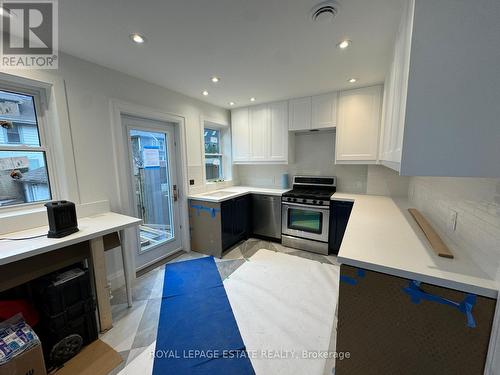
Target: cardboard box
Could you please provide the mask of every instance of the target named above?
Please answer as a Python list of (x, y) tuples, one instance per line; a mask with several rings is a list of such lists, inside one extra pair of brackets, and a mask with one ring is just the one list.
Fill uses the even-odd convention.
[(51, 375), (106, 375), (120, 364), (123, 360), (121, 356), (113, 349), (111, 347), (100, 340), (96, 340), (83, 348), (81, 352), (67, 362), (59, 369), (51, 373)]
[(42, 348), (40, 344), (39, 344), (22, 353), (14, 358), (10, 361), (0, 366), (0, 375), (47, 375), (43, 355)]

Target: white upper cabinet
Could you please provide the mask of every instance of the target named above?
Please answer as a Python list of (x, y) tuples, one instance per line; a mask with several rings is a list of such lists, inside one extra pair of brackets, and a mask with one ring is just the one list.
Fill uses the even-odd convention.
[(307, 97), (305, 98), (301, 98), (289, 100), (289, 125), (288, 129), (292, 131), (305, 130), (311, 130), (312, 101), (312, 97)]
[(239, 108), (231, 111), (231, 128), (232, 144), (233, 162), (248, 161), (250, 156), (250, 143), (249, 120), (249, 112), (248, 108)]
[(265, 161), (269, 159), (270, 146), (269, 142), (270, 128), (270, 120), (269, 105), (258, 105), (249, 108), (250, 130), (250, 160), (255, 161)]
[(326, 94), (314, 96), (312, 98), (312, 115), (311, 128), (316, 129), (333, 128), (336, 126), (337, 110), (337, 101), (338, 93), (336, 92)]
[(336, 127), (337, 107), (337, 92), (333, 92), (331, 93), (308, 97), (289, 100), (289, 131), (299, 131), (332, 128)]
[(270, 152), (269, 159), (275, 161), (288, 161), (288, 145), (289, 141), (288, 128), (288, 107), (287, 102), (278, 102), (269, 104), (270, 120)]
[(339, 113), (336, 136), (336, 164), (372, 164), (376, 163), (378, 156), (378, 149), (380, 122), (382, 95), (382, 86), (374, 86), (352, 90), (344, 91), (339, 94)]
[[(395, 43), (391, 67), (386, 77), (382, 128), (379, 157), (381, 163), (407, 176), (500, 177), (500, 128), (499, 124), (500, 72), (498, 62), (500, 58), (498, 39), (500, 32), (500, 1), (457, 1), (453, 0), (423, 1), (407, 0)], [(455, 20), (481, 20), (477, 22), (451, 22), (450, 10)]]
[(379, 158), (381, 163), (400, 172), (400, 166), (402, 154), (403, 141), (408, 83), (412, 31), (413, 9), (412, 2), (408, 1), (398, 31), (394, 49), (392, 62), (384, 86), (384, 101), (382, 119)]
[(289, 157), (288, 111), (288, 102), (276, 102), (232, 110), (232, 134), (233, 162), (236, 164), (257, 164), (288, 163)]

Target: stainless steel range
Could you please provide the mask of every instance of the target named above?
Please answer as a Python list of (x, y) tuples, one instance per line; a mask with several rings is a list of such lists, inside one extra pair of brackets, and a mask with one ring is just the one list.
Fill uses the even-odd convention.
[(293, 182), (293, 189), (283, 194), (282, 199), (282, 244), (286, 246), (318, 253), (328, 255), (329, 224), (330, 210), (330, 199), (336, 190), (336, 177), (295, 176)]

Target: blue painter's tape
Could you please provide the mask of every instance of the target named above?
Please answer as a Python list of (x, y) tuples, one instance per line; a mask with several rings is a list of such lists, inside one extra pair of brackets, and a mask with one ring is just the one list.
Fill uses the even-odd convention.
[[(346, 283), (350, 285), (357, 285), (359, 280), (356, 278), (344, 275), (341, 275), (340, 277), (340, 281)], [(357, 277), (360, 278), (364, 278), (366, 275), (366, 271), (363, 269), (358, 268), (357, 271)]]
[(473, 307), (475, 306), (477, 297), (473, 294), (467, 294), (462, 302), (457, 302), (449, 300), (445, 298), (428, 293), (424, 292), (420, 287), (421, 283), (418, 281), (413, 280), (409, 282), (408, 287), (404, 288), (403, 287), (403, 291), (410, 296), (411, 301), (416, 304), (418, 304), (423, 300), (434, 302), (450, 306), (457, 309), (462, 313), (466, 315), (467, 323), (468, 328), (474, 328), (477, 326), (474, 317), (472, 313)]
[(215, 218), (217, 213), (221, 210), (217, 208), (207, 207), (201, 205), (191, 204), (191, 207), (195, 209), (198, 217), (200, 215), (200, 211), (206, 211), (210, 213), (211, 217), (211, 218)]
[(340, 281), (351, 285), (356, 285), (358, 282), (358, 280), (354, 278), (348, 276), (342, 275), (340, 277)]

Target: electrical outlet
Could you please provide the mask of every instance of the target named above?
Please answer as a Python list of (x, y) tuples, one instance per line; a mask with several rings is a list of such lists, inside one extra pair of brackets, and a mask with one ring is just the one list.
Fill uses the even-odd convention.
[(454, 232), (456, 230), (457, 218), (458, 214), (457, 211), (453, 210), (454, 209), (449, 209), (448, 227), (448, 231), (450, 232)]

